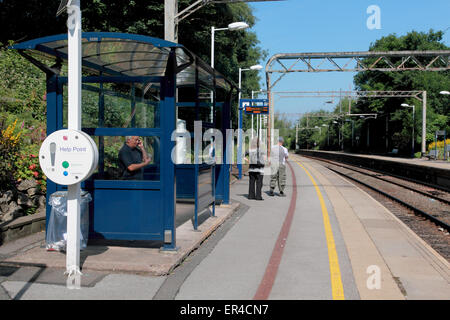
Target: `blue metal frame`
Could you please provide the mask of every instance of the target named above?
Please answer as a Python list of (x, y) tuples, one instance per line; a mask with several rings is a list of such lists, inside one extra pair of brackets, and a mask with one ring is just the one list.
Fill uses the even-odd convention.
[[(164, 76), (127, 76), (101, 65), (84, 60), (82, 65), (99, 71), (99, 76), (82, 77), (82, 83), (100, 83), (99, 94), (99, 111), (102, 111), (104, 99), (102, 89), (104, 83), (122, 82), (129, 83), (155, 82), (160, 84), (159, 123), (157, 128), (109, 128), (101, 127), (102, 118), (99, 116), (99, 127), (82, 129), (89, 134), (100, 137), (129, 135), (150, 136), (160, 136), (159, 144), (160, 181), (142, 181), (102, 180), (91, 178), (82, 183), (82, 188), (92, 192), (93, 200), (90, 204), (91, 214), (91, 235), (111, 239), (148, 240), (163, 240), (169, 231), (172, 240), (164, 245), (164, 250), (176, 250), (175, 205), (176, 190), (175, 185), (175, 166), (171, 160), (171, 152), (176, 143), (171, 140), (171, 134), (175, 129), (176, 103), (176, 75), (195, 61), (196, 68), (196, 88), (199, 88), (198, 66), (212, 75), (214, 89), (216, 85), (216, 77), (223, 77), (188, 51), (182, 45), (151, 37), (141, 35), (104, 32), (84, 32), (81, 37), (87, 41), (98, 42), (105, 38), (114, 38), (120, 40), (132, 40), (153, 45), (167, 51), (167, 65)], [(36, 39), (13, 45), (10, 49), (17, 49), (26, 58), (47, 73), (47, 135), (63, 128), (63, 87), (68, 78), (59, 76), (54, 69), (28, 55), (27, 50), (37, 50), (61, 59), (67, 59), (67, 55), (50, 47), (45, 43), (68, 39), (66, 33)], [(227, 85), (222, 86), (228, 91), (226, 101), (222, 103), (215, 102), (215, 93), (213, 107), (222, 106), (222, 126), (224, 141), (223, 164), (212, 166), (212, 197), (229, 204), (230, 173), (231, 165), (226, 163), (227, 146), (225, 131), (230, 128), (231, 104), (232, 91), (236, 88), (235, 84), (225, 79)], [(51, 194), (67, 187), (47, 181), (47, 203)], [(176, 52), (179, 48), (183, 49), (190, 62), (177, 66)], [(182, 103), (177, 105), (199, 107), (204, 105), (197, 99), (196, 104)], [(205, 123), (205, 127), (214, 127), (215, 120), (211, 123)], [(129, 217), (137, 215), (137, 219), (124, 219), (125, 214)], [(47, 217), (49, 217), (51, 208), (47, 206)], [(195, 169), (198, 175), (200, 169), (198, 163)], [(213, 215), (215, 215), (215, 201), (213, 201)], [(151, 226), (145, 231), (142, 226)], [(197, 209), (202, 206), (197, 202)]]
[[(101, 41), (102, 38), (113, 38), (127, 40), (133, 40), (146, 43), (150, 43), (157, 47), (166, 48), (174, 47), (178, 47), (183, 48), (183, 46), (179, 44), (161, 39), (143, 35), (123, 33), (113, 32), (82, 32), (82, 38), (91, 41), (96, 42)], [(10, 49), (35, 49), (44, 43), (52, 42), (62, 40), (67, 40), (67, 34), (60, 34), (38, 38), (12, 45)]]
[(237, 164), (238, 170), (238, 179), (242, 179), (242, 144), (243, 140), (242, 137), (243, 117), (243, 112), (242, 103), (239, 107), (239, 122), (238, 129), (240, 130), (238, 133), (238, 142), (239, 140), (238, 147)]
[[(215, 189), (216, 200), (223, 201), (224, 204), (230, 204), (230, 177), (231, 173), (232, 159), (228, 159), (229, 149), (231, 149), (233, 144), (229, 145), (228, 143), (226, 134), (223, 134), (223, 159), (222, 164), (216, 164), (216, 175), (215, 179), (216, 183), (216, 191)], [(231, 113), (231, 98), (232, 92), (229, 93), (222, 107), (222, 115), (223, 113), (221, 128), (222, 126), (222, 133), (226, 133), (227, 129), (231, 129), (230, 117)]]
[[(248, 102), (252, 105), (255, 102), (260, 102), (267, 103), (267, 107), (269, 107), (268, 103), (268, 99), (240, 99), (239, 106), (239, 124), (238, 129), (242, 130), (243, 124), (243, 109), (244, 111), (243, 103)], [(242, 163), (238, 163), (242, 158), (242, 134), (239, 134), (238, 154), (237, 158), (238, 158), (237, 168), (238, 166), (238, 179), (242, 179)], [(245, 114), (269, 114), (269, 109), (267, 109), (267, 112), (254, 113), (245, 111)]]
[[(215, 165), (210, 165), (212, 166), (206, 165), (200, 166), (199, 164), (195, 164), (195, 182), (194, 192), (195, 200), (194, 223), (194, 230), (198, 230), (198, 213), (204, 210), (210, 205), (212, 205), (212, 216), (215, 216)], [(211, 167), (211, 196), (210, 194), (211, 199), (207, 202), (200, 201), (201, 198), (205, 196), (205, 194), (200, 194), (200, 188), (201, 184), (199, 182), (200, 173), (202, 170), (206, 170), (210, 169)]]
[[(207, 208), (212, 204), (212, 216), (215, 216), (215, 198), (216, 200), (215, 187), (216, 183), (215, 180), (216, 170), (215, 165), (201, 164), (180, 164), (175, 166), (176, 177), (177, 181), (177, 200), (194, 200), (193, 222), (194, 230), (198, 230), (198, 214)], [(205, 188), (200, 178), (204, 180), (202, 172), (206, 171), (211, 169), (211, 189)]]
[(176, 124), (176, 57), (175, 50), (172, 48), (167, 65), (166, 78), (161, 87), (161, 93), (164, 100), (161, 109), (161, 127), (165, 129), (161, 137), (161, 143), (167, 144), (167, 146), (161, 146), (161, 157), (160, 161), (161, 167), (161, 181), (163, 182), (162, 189), (163, 200), (164, 204), (163, 209), (166, 213), (164, 216), (164, 230), (170, 230), (172, 240), (170, 244), (164, 243), (164, 250), (176, 250), (176, 238), (175, 215), (176, 190), (175, 179), (175, 168), (174, 164), (171, 160), (171, 152), (175, 146), (175, 142), (171, 140), (171, 135), (174, 130), (175, 132)]
[[(172, 184), (174, 167), (172, 162), (162, 156), (160, 160), (160, 176), (165, 177), (157, 181), (147, 181), (95, 180), (91, 178), (83, 183), (82, 187), (92, 193), (94, 200), (91, 206), (91, 217), (90, 221), (91, 237), (98, 238), (132, 240), (164, 240), (164, 231), (169, 230), (172, 234), (172, 242), (165, 246), (170, 250), (176, 248), (175, 221), (175, 206), (169, 199), (174, 199), (175, 190), (170, 188), (170, 180), (172, 175)], [(156, 128), (83, 128), (83, 131), (95, 136), (123, 136), (127, 135), (156, 136), (160, 137), (162, 155), (169, 154), (174, 145), (170, 140), (170, 132), (175, 129), (174, 120), (171, 127), (171, 121), (167, 121), (162, 124), (166, 129)], [(67, 83), (67, 78), (53, 76), (48, 79), (47, 109), (47, 130), (48, 134), (52, 132), (63, 128), (63, 85)], [(128, 227), (127, 232), (117, 231), (120, 220), (122, 224), (128, 220), (123, 218), (122, 214), (128, 210), (137, 211), (146, 210), (138, 206), (157, 209), (145, 216), (141, 216), (139, 221), (135, 221)], [(175, 117), (175, 111), (174, 94), (167, 90), (163, 94), (169, 95), (160, 100), (161, 118), (171, 119)], [(82, 81), (87, 82), (126, 82), (130, 79), (110, 78), (102, 79), (87, 77)], [(47, 198), (55, 191), (63, 190), (67, 187), (48, 181), (47, 186)], [(171, 85), (169, 77), (158, 77), (162, 87), (170, 88), (175, 78), (173, 74)], [(142, 79), (133, 78), (133, 82), (146, 82), (149, 78), (143, 77)], [(140, 202), (133, 207), (126, 197)], [(147, 220), (146, 232), (138, 232), (135, 230), (143, 230), (142, 225)], [(49, 217), (51, 208), (47, 207), (47, 217)]]

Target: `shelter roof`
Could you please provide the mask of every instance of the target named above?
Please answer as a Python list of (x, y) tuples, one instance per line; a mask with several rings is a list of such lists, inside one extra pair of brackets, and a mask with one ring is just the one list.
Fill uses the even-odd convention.
[[(82, 63), (83, 71), (93, 75), (134, 77), (139, 76), (164, 76), (170, 51), (175, 48), (177, 60), (177, 86), (195, 86), (196, 68), (200, 84), (209, 88), (214, 88), (214, 76), (216, 83), (216, 87), (229, 90), (237, 86), (214, 69), (200, 59), (183, 45), (148, 36), (133, 34), (106, 32), (82, 32)], [(10, 49), (17, 49), (28, 59), (46, 66), (51, 70), (51, 65), (67, 63), (68, 57), (68, 43), (67, 34), (61, 34), (34, 39), (13, 45)]]

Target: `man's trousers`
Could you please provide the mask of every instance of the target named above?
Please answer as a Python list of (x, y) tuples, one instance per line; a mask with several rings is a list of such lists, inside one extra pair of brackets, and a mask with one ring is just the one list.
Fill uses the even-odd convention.
[(286, 184), (286, 166), (281, 164), (280, 164), (278, 168), (272, 168), (272, 173), (270, 183), (270, 190), (274, 190), (277, 184), (278, 184), (279, 191), (283, 191), (284, 193), (284, 189)]
[(254, 199), (261, 200), (262, 198), (261, 190), (262, 190), (263, 179), (263, 175), (259, 172), (249, 172), (249, 192), (248, 199)]

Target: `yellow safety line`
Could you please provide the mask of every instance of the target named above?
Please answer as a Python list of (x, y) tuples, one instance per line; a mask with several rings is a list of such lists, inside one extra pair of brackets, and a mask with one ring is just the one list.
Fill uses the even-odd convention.
[(294, 160), (306, 173), (308, 175), (314, 186), (319, 198), (321, 206), (328, 251), (329, 262), (330, 270), (332, 293), (333, 300), (343, 300), (345, 299), (338, 258), (334, 239), (330, 222), (328, 213), (323, 197), (319, 188), (317, 184), (312, 176), (306, 168), (300, 163), (296, 160)]

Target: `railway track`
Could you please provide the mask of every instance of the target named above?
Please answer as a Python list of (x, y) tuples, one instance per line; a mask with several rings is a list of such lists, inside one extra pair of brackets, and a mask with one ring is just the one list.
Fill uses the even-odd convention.
[(385, 174), (354, 166), (314, 157), (306, 156), (307, 157), (319, 161), (325, 166), (331, 170), (372, 190), (406, 207), (419, 215), (424, 217), (450, 233), (450, 193), (440, 189), (415, 183)]

